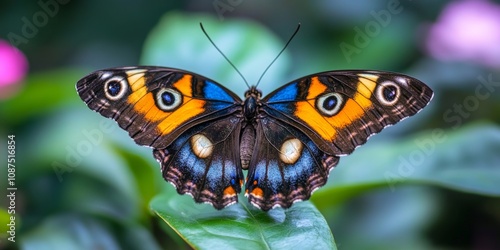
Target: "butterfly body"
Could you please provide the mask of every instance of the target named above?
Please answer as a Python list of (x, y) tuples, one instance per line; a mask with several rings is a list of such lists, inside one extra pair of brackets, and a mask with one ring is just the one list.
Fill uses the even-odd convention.
[[(364, 144), (369, 137), (382, 129), (418, 112), (431, 100), (433, 94), (431, 89), (423, 83), (411, 77), (400, 74), (377, 71), (329, 71), (303, 77), (284, 85), (265, 97), (254, 86), (247, 90), (244, 100), (214, 81), (194, 73), (177, 69), (158, 67), (125, 67), (97, 71), (80, 80), (77, 84), (78, 93), (91, 109), (117, 121), (138, 144), (152, 147), (154, 156), (160, 164), (164, 178), (175, 186), (179, 193), (192, 195), (195, 201), (209, 203), (219, 210), (237, 201), (243, 185), (249, 202), (263, 210), (268, 210), (275, 207), (289, 208), (294, 202), (308, 199), (312, 192), (326, 183), (330, 170), (336, 166), (340, 156), (349, 154), (358, 146)], [(243, 170), (249, 170), (245, 180)]]

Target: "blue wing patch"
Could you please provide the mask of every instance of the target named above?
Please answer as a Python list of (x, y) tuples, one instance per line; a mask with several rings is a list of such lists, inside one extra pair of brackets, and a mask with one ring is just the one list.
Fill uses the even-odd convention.
[(222, 88), (213, 82), (206, 80), (203, 88), (204, 94), (206, 99), (221, 101), (232, 103), (236, 100), (232, 97)]
[(294, 103), (297, 99), (298, 93), (298, 84), (295, 82), (284, 86), (284, 87), (271, 94), (268, 100), (263, 102), (269, 107), (280, 112), (284, 113), (288, 113), (292, 112), (295, 108)]
[(267, 101), (270, 104), (274, 102), (281, 102), (296, 101), (298, 93), (298, 89), (297, 82), (295, 82), (289, 84), (285, 86), (273, 93)]

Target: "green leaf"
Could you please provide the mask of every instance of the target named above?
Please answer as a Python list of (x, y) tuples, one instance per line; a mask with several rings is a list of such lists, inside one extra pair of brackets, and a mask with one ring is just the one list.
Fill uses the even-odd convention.
[(191, 197), (178, 195), (173, 188), (153, 199), (151, 203), (152, 210), (157, 214), (192, 247), (198, 249), (237, 249), (243, 246), (248, 249), (336, 249), (332, 234), (324, 218), (310, 202), (304, 202), (296, 203), (292, 208), (284, 210), (280, 208), (264, 212), (248, 204), (245, 197), (240, 196), (240, 202), (219, 211), (205, 204), (195, 204)]
[(476, 124), (471, 126), (449, 131), (438, 128), (408, 139), (387, 143), (378, 143), (358, 149), (354, 154), (341, 160), (339, 165), (331, 174), (330, 182), (313, 195), (313, 201), (320, 207), (332, 206), (368, 190), (383, 187), (388, 188), (393, 192), (397, 192), (400, 185), (416, 184), (427, 185), (434, 185), (465, 192), (489, 196), (500, 196), (500, 190), (497, 183), (500, 178), (500, 130), (498, 126), (483, 124)]
[[(180, 13), (176, 12), (170, 12), (163, 17), (147, 38), (142, 56), (141, 64), (173, 67), (195, 72), (218, 81), (226, 87), (234, 90), (246, 88), (242, 79), (210, 42), (200, 29), (200, 22), (202, 22), (208, 34), (222, 51), (242, 73), (250, 85), (255, 85), (261, 74), (283, 47), (285, 43), (263, 27), (254, 22), (239, 20), (233, 20), (226, 22), (222, 22), (210, 15)], [(259, 86), (265, 94), (287, 81), (285, 74), (289, 64), (289, 58), (286, 50), (266, 74)]]

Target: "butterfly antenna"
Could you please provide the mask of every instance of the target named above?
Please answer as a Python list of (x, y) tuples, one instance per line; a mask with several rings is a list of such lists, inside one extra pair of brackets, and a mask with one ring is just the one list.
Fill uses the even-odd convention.
[(247, 81), (242, 74), (236, 67), (227, 57), (218, 47), (213, 41), (207, 33), (204, 28), (202, 23), (200, 21), (200, 26), (203, 32), (208, 39), (211, 43), (218, 51), (228, 62), (236, 71), (241, 77), (244, 81), (248, 88), (250, 88), (250, 86)]
[(294, 37), (298, 32), (300, 28), (301, 24), (299, 23), (296, 29), (283, 48), (279, 53), (267, 67), (262, 74), (258, 80), (256, 86), (255, 86), (256, 88), (259, 84), (261, 80), (265, 74), (268, 70), (279, 57), (284, 51), (288, 46), (293, 39)]

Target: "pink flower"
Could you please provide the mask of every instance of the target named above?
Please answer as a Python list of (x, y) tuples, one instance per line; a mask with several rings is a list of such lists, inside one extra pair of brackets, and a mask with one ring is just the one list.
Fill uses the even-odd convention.
[(27, 72), (28, 68), (28, 63), (26, 57), (17, 48), (13, 46), (9, 43), (3, 40), (0, 40), (0, 98), (4, 98), (8, 97), (12, 95), (14, 91), (18, 89), (20, 83), (24, 78)]
[(500, 5), (495, 4), (485, 0), (463, 0), (450, 3), (442, 12), (437, 23), (431, 26), (428, 35), (426, 43), (426, 47), (429, 53), (436, 58), (442, 60), (469, 60), (489, 66), (494, 67), (500, 67)]

